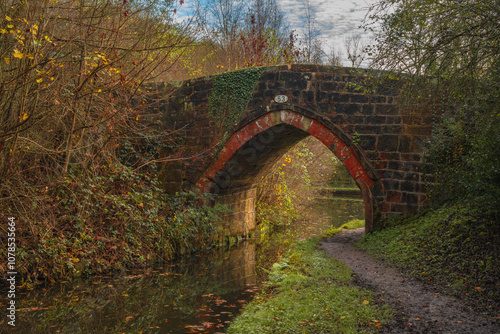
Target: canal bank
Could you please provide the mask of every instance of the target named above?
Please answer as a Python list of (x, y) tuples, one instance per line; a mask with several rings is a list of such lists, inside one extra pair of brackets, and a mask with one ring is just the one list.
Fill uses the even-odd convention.
[[(223, 332), (247, 303), (251, 301), (261, 282), (267, 280), (269, 269), (285, 255), (294, 242), (344, 224), (347, 220), (363, 217), (362, 201), (338, 199), (313, 201), (317, 212), (311, 211), (311, 218), (304, 219), (281, 231), (265, 236), (256, 233), (253, 238), (244, 241), (228, 249), (220, 248), (187, 256), (169, 265), (139, 270), (130, 270), (119, 276), (93, 276), (89, 279), (55, 283), (29, 290), (23, 290), (19, 297), (16, 333), (32, 333), (34, 328), (39, 333), (138, 333), (142, 331), (152, 333), (210, 333)], [(5, 294), (1, 293), (0, 302), (5, 306)]]

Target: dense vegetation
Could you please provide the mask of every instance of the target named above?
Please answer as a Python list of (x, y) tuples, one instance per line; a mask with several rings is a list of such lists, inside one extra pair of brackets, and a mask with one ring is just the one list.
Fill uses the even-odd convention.
[(423, 1), (381, 0), (371, 11), (371, 21), (365, 27), (376, 30), (378, 43), (369, 50), (373, 57), (373, 66), (398, 73), (404, 73), (409, 79), (402, 103), (422, 108), (430, 108), (434, 113), (434, 137), (429, 146), (427, 160), (433, 167), (434, 175), (428, 179), (433, 185), (431, 195), (432, 203), (438, 205), (453, 199), (461, 199), (468, 195), (486, 196), (485, 205), (499, 208), (500, 172), (500, 114), (497, 109), (500, 98), (500, 35), (498, 29), (500, 6), (498, 2), (445, 0), (441, 1), (428, 0)]
[(359, 247), (400, 268), (419, 279), (444, 286), (448, 292), (466, 299), (493, 314), (497, 313), (500, 305), (500, 259), (498, 255), (500, 248), (500, 230), (495, 210), (484, 206), (484, 201), (470, 198), (466, 201), (446, 204), (439, 208), (414, 217), (409, 217), (399, 221), (399, 225), (368, 235), (359, 243)]
[[(175, 152), (178, 143), (170, 133), (147, 128), (140, 121), (143, 116), (144, 83), (162, 80), (179, 80), (251, 66), (273, 64), (296, 60), (300, 53), (294, 44), (294, 38), (283, 24), (275, 1), (256, 0), (252, 5), (239, 8), (238, 17), (228, 1), (224, 22), (215, 22), (216, 11), (199, 10), (191, 22), (176, 20), (175, 15), (185, 1), (165, 0), (130, 1), (92, 0), (20, 1), (7, 0), (0, 4), (0, 198), (2, 245), (0, 271), (6, 273), (5, 221), (11, 216), (17, 219), (17, 270), (29, 282), (39, 279), (54, 279), (106, 271), (168, 259), (187, 251), (205, 247), (219, 237), (214, 227), (224, 208), (201, 208), (195, 204), (200, 199), (189, 193), (167, 198), (156, 181), (156, 165), (164, 160), (179, 160), (179, 155), (163, 157), (159, 151)], [(231, 30), (223, 30), (230, 20)]]

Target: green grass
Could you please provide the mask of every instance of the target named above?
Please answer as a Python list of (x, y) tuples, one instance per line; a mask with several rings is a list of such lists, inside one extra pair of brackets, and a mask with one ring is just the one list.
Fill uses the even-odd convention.
[(360, 228), (365, 226), (365, 222), (364, 220), (354, 219), (345, 224), (344, 224), (339, 228), (346, 229), (355, 229)]
[(262, 290), (232, 323), (227, 333), (359, 333), (377, 332), (377, 328), (387, 322), (393, 314), (389, 307), (383, 304), (379, 305), (375, 303), (373, 294), (367, 290), (358, 288), (353, 283), (351, 277), (352, 273), (349, 268), (317, 249), (318, 239), (310, 239), (297, 243), (290, 254), (272, 266), (268, 281), (264, 286)]
[(466, 201), (450, 203), (439, 208), (418, 216), (408, 217), (396, 222), (397, 226), (392, 227), (367, 235), (359, 242), (358, 247), (420, 279), (437, 283), (446, 288), (448, 292), (466, 299), (474, 303), (481, 309), (489, 313), (498, 315), (498, 308), (500, 304), (500, 261), (499, 257), (500, 243), (500, 226), (496, 209), (491, 207), (488, 203), (480, 199), (470, 199)]
[(325, 237), (330, 237), (336, 234), (341, 232), (345, 229), (355, 229), (360, 228), (365, 226), (365, 222), (364, 220), (354, 219), (342, 225), (338, 228), (336, 228), (332, 227), (324, 232), (322, 236)]

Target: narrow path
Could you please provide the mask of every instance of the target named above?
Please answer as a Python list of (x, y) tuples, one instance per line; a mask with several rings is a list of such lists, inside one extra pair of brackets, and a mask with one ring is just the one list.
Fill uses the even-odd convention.
[(476, 333), (481, 334), (500, 333), (500, 325), (483, 317), (457, 299), (440, 293), (438, 288), (423, 283), (413, 278), (410, 278), (391, 268), (384, 266), (365, 253), (355, 248), (352, 244), (360, 239), (364, 233), (362, 228), (354, 230), (346, 230), (322, 242), (320, 248), (334, 258), (343, 262), (352, 269), (357, 278), (360, 285), (374, 290), (379, 298), (396, 310), (398, 314), (392, 322), (383, 332), (388, 333)]

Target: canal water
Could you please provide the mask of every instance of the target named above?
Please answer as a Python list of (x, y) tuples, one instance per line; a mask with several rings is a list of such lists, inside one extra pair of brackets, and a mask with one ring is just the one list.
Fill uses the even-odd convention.
[[(315, 198), (311, 218), (300, 221), (286, 231), (265, 237), (257, 235), (229, 249), (220, 249), (192, 256), (167, 266), (131, 271), (116, 277), (94, 277), (90, 280), (74, 282), (63, 282), (19, 294), (16, 305), (18, 309), (15, 329), (9, 330), (4, 316), (0, 321), (0, 333), (86, 333), (223, 333), (233, 319), (252, 298), (259, 288), (259, 283), (266, 278), (267, 269), (282, 256), (293, 241), (320, 234), (331, 227), (337, 227), (351, 220), (364, 218), (363, 203), (360, 199), (329, 199)], [(0, 299), (1, 307), (6, 308), (6, 300)]]

